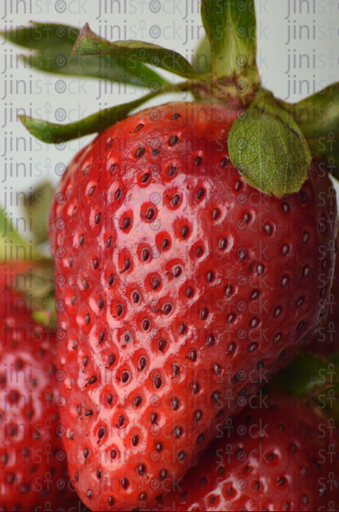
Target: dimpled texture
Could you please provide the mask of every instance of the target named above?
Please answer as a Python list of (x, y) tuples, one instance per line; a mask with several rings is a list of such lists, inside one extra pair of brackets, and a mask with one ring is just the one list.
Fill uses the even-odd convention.
[(285, 396), (281, 391), (268, 393), (263, 389), (258, 396), (252, 398), (250, 405), (234, 420), (230, 422), (223, 434), (211, 444), (196, 468), (190, 470), (178, 486), (150, 509), (164, 511), (174, 510), (229, 511), (233, 510), (250, 511), (290, 511), (337, 510), (339, 503), (339, 435), (332, 419), (321, 415), (319, 409), (305, 406), (299, 398)]
[(0, 298), (1, 317), (0, 322), (0, 499), (0, 510), (68, 510), (77, 503), (76, 494), (72, 487), (68, 476), (66, 456), (61, 439), (64, 432), (59, 416), (59, 409), (56, 401), (58, 397), (58, 387), (55, 362), (56, 354), (54, 335), (33, 321), (29, 312), (29, 303), (17, 293), (4, 287), (2, 282)]
[[(280, 200), (263, 194), (248, 185), (229, 161), (227, 135), (237, 114), (224, 108), (200, 104), (178, 103), (147, 110), (121, 121), (102, 133), (77, 155), (66, 171), (56, 193), (50, 216), (50, 241), (56, 260), (56, 286), (58, 321), (59, 363), (67, 374), (61, 389), (66, 402), (60, 413), (68, 432), (65, 441), (70, 474), (81, 498), (89, 508), (105, 510), (148, 506), (163, 493), (166, 482), (181, 479), (230, 416), (242, 410), (251, 395), (294, 357), (315, 332), (324, 313), (329, 284), (319, 287), (318, 276), (323, 259), (329, 262), (324, 274), (329, 278), (333, 265), (336, 224), (336, 202), (326, 202), (331, 186), (328, 176), (320, 176), (315, 163), (310, 169), (309, 178), (299, 193)], [(258, 371), (262, 367), (266, 370), (262, 379)]]

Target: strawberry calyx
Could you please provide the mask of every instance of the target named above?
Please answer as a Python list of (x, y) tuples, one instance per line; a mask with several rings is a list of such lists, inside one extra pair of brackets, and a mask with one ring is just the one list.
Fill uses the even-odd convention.
[(50, 204), (52, 187), (47, 183), (32, 192), (31, 196), (37, 200), (29, 200), (24, 209), (25, 217), (28, 223), (30, 222), (33, 228), (30, 233), (31, 240), (27, 241), (19, 234), (6, 214), (0, 209), (0, 231), (2, 235), (0, 239), (0, 258), (1, 262), (0, 279), (1, 292), (4, 293), (5, 289), (10, 288), (20, 293), (29, 306), (33, 318), (39, 323), (55, 327), (56, 323), (54, 288), (54, 260), (47, 255), (44, 245), (47, 239), (47, 212)]
[(34, 247), (33, 242), (24, 240), (14, 227), (11, 221), (5, 213), (0, 209), (0, 231), (2, 234), (0, 241), (0, 259), (3, 266), (9, 260), (17, 260), (22, 259), (26, 261), (40, 261), (44, 259), (43, 255)]
[[(307, 143), (312, 146), (312, 152), (317, 158), (326, 159), (327, 169), (334, 175), (338, 175), (339, 155), (339, 123), (338, 119), (339, 93), (336, 85), (294, 105), (290, 105), (274, 98), (273, 94), (261, 87), (259, 74), (256, 62), (256, 21), (254, 1), (240, 2), (212, 0), (203, 0), (201, 8), (201, 15), (207, 38), (199, 48), (200, 55), (196, 56), (192, 65), (177, 52), (149, 43), (135, 40), (110, 42), (95, 34), (86, 23), (81, 30), (65, 25), (49, 24), (45, 26), (46, 31), (41, 30), (42, 24), (32, 23), (26, 32), (26, 27), (2, 35), (18, 45), (37, 50), (33, 67), (50, 73), (83, 76), (145, 88), (149, 91), (139, 99), (98, 112), (76, 122), (62, 125), (20, 115), (22, 122), (32, 135), (46, 143), (60, 144), (73, 139), (99, 132), (124, 118), (131, 112), (158, 96), (168, 93), (191, 93), (196, 101), (225, 105), (232, 110), (242, 111), (232, 130), (230, 153), (231, 162), (242, 172), (244, 180), (260, 191), (279, 197), (299, 191), (307, 176), (311, 159)], [(326, 120), (319, 125), (317, 117), (309, 124), (309, 113), (314, 104), (318, 107), (326, 107)], [(170, 83), (153, 69), (158, 68), (187, 79), (179, 83)], [(51, 54), (51, 64), (41, 66), (41, 57), (47, 48)], [(246, 109), (252, 112), (258, 108), (260, 114), (254, 119), (242, 115)], [(199, 67), (201, 55), (206, 56), (205, 69)], [(249, 142), (248, 134), (253, 131), (254, 135)], [(261, 115), (262, 111), (268, 111), (268, 115)]]
[[(306, 139), (313, 155), (322, 162), (322, 168), (339, 180), (339, 82), (332, 84), (296, 103), (288, 103), (283, 100), (275, 98), (277, 104), (291, 115)], [(207, 74), (212, 72), (212, 65), (211, 46), (207, 38), (202, 38), (194, 53), (193, 60), (193, 66), (197, 72)], [(200, 97), (193, 91), (194, 98), (199, 101)]]

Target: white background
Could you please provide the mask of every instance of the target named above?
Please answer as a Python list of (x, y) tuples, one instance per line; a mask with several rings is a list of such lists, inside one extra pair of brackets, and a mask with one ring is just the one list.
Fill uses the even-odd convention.
[[(301, 3), (302, 13), (300, 13), (300, 0), (295, 0), (297, 12), (288, 16), (288, 7), (293, 8), (294, 0), (257, 0), (256, 4), (258, 35), (258, 63), (263, 85), (280, 98), (287, 99), (288, 81), (296, 78), (298, 91), (288, 99), (293, 102), (307, 96), (305, 85), (303, 92), (299, 93), (299, 80), (308, 80), (313, 90), (313, 80), (317, 91), (333, 82), (339, 81), (339, 36), (339, 2), (334, 0), (317, 0)], [(109, 32), (112, 26), (121, 26), (121, 40), (126, 27), (127, 39), (141, 39), (174, 49), (190, 59), (197, 42), (198, 29), (202, 35), (198, 0), (129, 0), (116, 1), (112, 3), (113, 13), (111, 13), (111, 0), (2, 0), (0, 6), (0, 28), (27, 24), (30, 20), (66, 23), (80, 27), (88, 21), (93, 31), (103, 34), (104, 26)], [(23, 51), (19, 47), (0, 41), (1, 65), (0, 71), (1, 97), (4, 98), (5, 84), (14, 79), (14, 93), (1, 100), (1, 125), (4, 125), (4, 108), (33, 108), (33, 117), (42, 116), (56, 122), (54, 115), (57, 108), (62, 106), (73, 119), (89, 115), (99, 109), (132, 100), (146, 92), (141, 90), (119, 94), (115, 91), (104, 98), (98, 99), (98, 83), (94, 80), (84, 78), (81, 94), (76, 83), (65, 94), (56, 94), (54, 84), (61, 76), (53, 75), (45, 76), (37, 71), (26, 69), (21, 65), (4, 73), (4, 56)], [(66, 165), (73, 155), (83, 144), (83, 140), (69, 143), (64, 151), (58, 151), (54, 145), (42, 145), (39, 149), (33, 142), (33, 151), (29, 150), (29, 135), (19, 121), (15, 120), (1, 128), (0, 143), (1, 159), (0, 178), (0, 205), (4, 203), (4, 194), (26, 190), (46, 179), (56, 185), (59, 179), (55, 172), (55, 165), (61, 162)], [(316, 56), (316, 66), (309, 69), (298, 67), (287, 74), (288, 55), (296, 53), (298, 60), (300, 54), (307, 54), (312, 62), (312, 56)], [(32, 176), (24, 176), (23, 172), (9, 177), (3, 183), (5, 163), (31, 162), (33, 167)], [(14, 151), (5, 155), (5, 137), (25, 137), (27, 144), (26, 151)], [(32, 80), (33, 94), (16, 94), (15, 81), (25, 78), (27, 83)], [(156, 39), (151, 39), (150, 30), (155, 25), (161, 28), (162, 36)], [(288, 28), (293, 33), (293, 26), (297, 29), (297, 39), (288, 42)], [(7, 211), (17, 215), (21, 212), (14, 203)], [(171, 96), (153, 100), (153, 104), (164, 103), (170, 100)], [(188, 26), (189, 41), (185, 42), (185, 31)], [(300, 25), (308, 28), (302, 29), (302, 39), (299, 38)], [(66, 78), (69, 85), (74, 78)], [(114, 40), (118, 35), (116, 27)], [(190, 34), (193, 26), (193, 39)]]

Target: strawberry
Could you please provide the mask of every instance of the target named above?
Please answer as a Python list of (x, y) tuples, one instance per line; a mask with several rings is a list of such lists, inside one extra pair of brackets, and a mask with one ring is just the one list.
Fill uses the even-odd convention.
[(177, 103), (147, 110), (127, 118), (104, 131), (77, 156), (65, 172), (55, 197), (50, 216), (50, 239), (56, 262), (56, 288), (58, 318), (59, 364), (66, 374), (60, 390), (66, 401), (60, 413), (67, 433), (64, 439), (71, 478), (83, 502), (92, 509), (147, 507), (165, 491), (164, 482), (180, 480), (186, 471), (196, 463), (202, 450), (248, 402), (251, 396), (305, 346), (319, 327), (329, 290), (329, 284), (319, 285), (318, 274), (330, 277), (333, 269), (337, 206), (320, 200), (328, 195), (332, 183), (313, 161), (308, 171), (308, 178), (299, 192), (280, 198), (264, 194), (247, 183), (229, 160), (227, 135), (238, 114), (224, 107), (192, 103)]
[[(0, 321), (0, 387), (1, 391), (0, 412), (0, 463), (1, 467), (0, 482), (0, 510), (52, 510), (68, 510), (78, 504), (71, 486), (67, 471), (66, 455), (63, 449), (61, 438), (64, 434), (64, 428), (59, 419), (59, 397), (55, 360), (55, 336), (34, 322), (30, 316), (28, 308), (24, 298), (14, 291), (1, 286), (0, 307), (2, 313)], [(4, 273), (0, 279), (4, 285)], [(26, 267), (21, 265), (15, 269)]]
[[(173, 511), (186, 510), (241, 510), (251, 511), (336, 510), (339, 503), (339, 433), (332, 420), (321, 414), (319, 409), (307, 406), (295, 397), (285, 395), (280, 391), (267, 394), (264, 387), (261, 394), (255, 397), (248, 407), (233, 421), (229, 420), (229, 424), (223, 435), (214, 441), (203, 456), (198, 466), (188, 472), (183, 481), (174, 485), (174, 489), (152, 506), (150, 510)], [(172, 487), (173, 482), (167, 480), (167, 489)]]
[[(336, 255), (335, 268), (333, 272), (333, 276), (332, 287), (328, 299), (328, 308), (327, 306), (328, 313), (323, 322), (310, 347), (311, 350), (316, 353), (328, 357), (339, 351), (339, 272), (338, 255)], [(324, 278), (324, 275), (320, 275), (319, 278)]]

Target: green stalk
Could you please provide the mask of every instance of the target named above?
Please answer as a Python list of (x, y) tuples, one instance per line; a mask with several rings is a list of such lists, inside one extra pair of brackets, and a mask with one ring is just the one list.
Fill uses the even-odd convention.
[(250, 102), (250, 93), (256, 90), (260, 83), (260, 79), (256, 61), (256, 20), (254, 0), (239, 1), (229, 0), (202, 0), (201, 15), (205, 30), (211, 46), (213, 75), (216, 83), (228, 85), (235, 84), (237, 88), (237, 94), (249, 98), (247, 103)]

